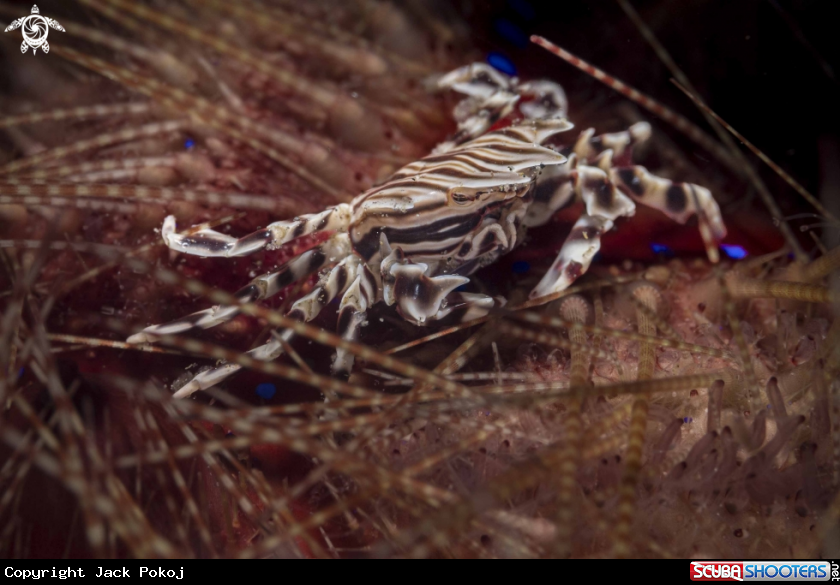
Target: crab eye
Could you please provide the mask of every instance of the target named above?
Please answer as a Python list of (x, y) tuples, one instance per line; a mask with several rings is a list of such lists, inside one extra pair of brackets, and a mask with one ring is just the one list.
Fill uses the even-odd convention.
[(472, 193), (452, 192), (450, 196), (453, 202), (459, 205), (465, 205), (475, 200), (477, 195), (478, 194)]

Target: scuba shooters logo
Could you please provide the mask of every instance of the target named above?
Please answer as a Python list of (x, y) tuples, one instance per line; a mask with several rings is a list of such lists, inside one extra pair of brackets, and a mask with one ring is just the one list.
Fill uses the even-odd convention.
[(690, 568), (690, 580), (695, 581), (819, 581), (840, 580), (838, 563), (825, 561), (782, 561), (778, 562), (748, 561), (692, 561)]
[(33, 56), (39, 47), (44, 53), (48, 53), (50, 48), (47, 39), (49, 27), (62, 32), (66, 31), (56, 20), (40, 15), (38, 6), (34, 4), (30, 15), (15, 20), (6, 28), (4, 32), (9, 32), (20, 28), (23, 36), (23, 41), (20, 48), (22, 53), (26, 53), (28, 48), (32, 48)]

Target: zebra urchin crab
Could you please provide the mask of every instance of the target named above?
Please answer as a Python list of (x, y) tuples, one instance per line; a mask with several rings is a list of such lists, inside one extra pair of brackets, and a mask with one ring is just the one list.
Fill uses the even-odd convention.
[[(546, 223), (560, 209), (579, 199), (585, 204), (585, 213), (576, 221), (554, 264), (531, 293), (532, 299), (563, 291), (587, 270), (600, 245), (600, 235), (613, 228), (616, 219), (635, 214), (634, 200), (655, 208), (682, 223), (699, 209), (718, 242), (726, 234), (717, 204), (706, 188), (659, 178), (630, 162), (632, 146), (648, 138), (651, 126), (640, 122), (624, 132), (594, 136), (594, 128), (581, 133), (572, 144), (559, 142), (556, 135), (570, 131), (562, 88), (548, 80), (521, 84), (481, 63), (452, 71), (438, 81), (439, 88), (451, 88), (468, 96), (455, 110), (460, 129), (452, 139), (440, 145), (432, 155), (404, 167), (383, 183), (356, 197), (351, 203), (337, 205), (322, 212), (276, 223), (239, 239), (205, 228), (186, 235), (177, 234), (173, 215), (165, 220), (161, 236), (171, 250), (204, 257), (249, 255), (264, 248), (273, 249), (303, 236), (321, 232), (336, 232), (326, 242), (294, 259), (276, 271), (258, 277), (234, 294), (239, 302), (254, 302), (274, 295), (288, 285), (325, 267), (317, 287), (293, 304), (288, 316), (305, 321), (313, 320), (329, 302), (340, 296), (338, 333), (346, 340), (357, 340), (369, 306), (381, 301), (394, 306), (405, 320), (421, 326), (457, 313), (463, 322), (478, 318), (502, 303), (486, 295), (454, 291), (469, 282), (467, 275), (495, 260), (522, 242), (526, 228)], [(238, 315), (237, 306), (216, 306), (163, 325), (154, 325), (127, 339), (130, 344), (151, 341), (157, 336), (213, 327)], [(214, 385), (240, 369), (240, 365), (227, 363), (201, 373), (177, 391), (177, 398)], [(247, 353), (257, 360), (271, 360), (281, 355), (293, 332), (288, 330)], [(333, 363), (333, 373), (350, 373), (354, 358), (340, 347)], [(511, 125), (486, 133), (490, 126), (507, 121)], [(531, 99), (515, 110), (522, 97)]]
[[(0, 35), (0, 400), (0, 550), (5, 557), (355, 557), (359, 556), (552, 557), (836, 558), (839, 332), (827, 279), (838, 268), (838, 250), (820, 254), (805, 234), (790, 241), (770, 219), (809, 210), (769, 170), (756, 167), (782, 211), (766, 213), (741, 177), (744, 167), (722, 143), (678, 134), (687, 127), (658, 108), (639, 114), (652, 99), (702, 124), (619, 6), (627, 3), (487, 2), (435, 0), (172, 0), (76, 0), (45, 9), (68, 30), (50, 39), (50, 55), (20, 55), (20, 33)], [(306, 254), (343, 230), (309, 235), (248, 256), (204, 258), (162, 246), (159, 227), (172, 214), (187, 240), (207, 227), (237, 239), (277, 221), (338, 208), (432, 152), (443, 157), (506, 128), (528, 133), (530, 122), (568, 110), (578, 129), (559, 132), (539, 146), (568, 161), (522, 171), (525, 180), (546, 181), (567, 171), (603, 170), (623, 196), (616, 169), (641, 164), (667, 179), (702, 184), (716, 195), (729, 232), (718, 264), (701, 259), (702, 238), (644, 203), (601, 237), (601, 250), (584, 276), (560, 292), (527, 300), (586, 207), (577, 195), (546, 224), (516, 232), (516, 248), (469, 275), (470, 283), (444, 297), (451, 315), (420, 328), (400, 316), (401, 304), (369, 306), (360, 343), (334, 335), (338, 297), (312, 322), (286, 317), (290, 304), (320, 284), (314, 272), (271, 298), (243, 303), (229, 292)], [(805, 19), (821, 2), (680, 3), (632, 0), (702, 98), (812, 191), (816, 140), (835, 110), (775, 9), (789, 10), (819, 51), (819, 38)], [(165, 323), (213, 305), (238, 309), (242, 314), (196, 335), (159, 335), (155, 344), (126, 344), (123, 339), (152, 323)], [(603, 70), (566, 58), (588, 77), (523, 39), (498, 37), (496, 18), (557, 41)], [(171, 393), (216, 360), (244, 367), (234, 378), (184, 401)], [(256, 360), (244, 353), (289, 329), (298, 335), (277, 361)], [(576, 153), (597, 135), (617, 142), (610, 167)], [(325, 375), (336, 347), (356, 357), (351, 378)], [(472, 321), (488, 307), (448, 304), (479, 293), (504, 307)], [(0, 3), (4, 24), (28, 13), (33, 0)], [(509, 59), (508, 75), (461, 65), (484, 59), (498, 65), (500, 53)], [(761, 116), (759, 102), (794, 115)], [(635, 148), (648, 132), (643, 120), (656, 127), (645, 148)], [(393, 266), (421, 263), (408, 253)], [(520, 12), (530, 3), (535, 21)]]

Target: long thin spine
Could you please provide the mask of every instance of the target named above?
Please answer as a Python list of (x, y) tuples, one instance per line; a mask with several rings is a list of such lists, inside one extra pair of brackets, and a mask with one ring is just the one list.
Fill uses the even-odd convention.
[[(799, 261), (803, 262), (807, 261), (807, 256), (799, 241), (793, 233), (788, 223), (771, 193), (756, 171), (749, 163), (742, 165), (742, 167), (752, 185), (756, 188), (764, 204), (773, 217), (777, 220), (787, 243), (791, 248)], [(725, 123), (695, 95), (674, 81), (674, 84), (690, 98), (702, 111), (710, 113), (714, 119), (726, 127)]]
[(741, 325), (737, 315), (734, 299), (728, 282), (722, 270), (717, 265), (716, 270), (722, 296), (725, 313), (731, 329), (746, 380), (750, 401), (752, 414), (758, 413), (756, 401), (759, 392), (757, 376)]
[(126, 103), (124, 104), (107, 104), (91, 106), (83, 106), (7, 116), (0, 119), (0, 128), (5, 128), (13, 126), (68, 120), (78, 120), (111, 116), (123, 116), (147, 114), (151, 109), (151, 105), (146, 103)]
[(332, 96), (324, 88), (301, 77), (295, 78), (273, 67), (267, 62), (246, 51), (235, 46), (222, 39), (204, 32), (167, 14), (163, 14), (143, 5), (115, 0), (80, 0), (80, 2), (102, 13), (108, 17), (133, 30), (142, 30), (142, 24), (124, 14), (127, 13), (209, 47), (223, 54), (234, 58), (262, 73), (266, 74), (279, 83), (302, 94), (310, 95), (313, 99), (328, 105)]
[[(63, 476), (67, 487), (78, 494), (91, 543), (97, 551), (103, 547), (104, 521), (115, 529), (130, 547), (139, 555), (151, 554), (152, 550), (160, 556), (174, 556), (175, 552), (169, 544), (152, 530), (120, 483), (113, 481), (102, 472), (102, 481), (86, 481), (86, 470), (81, 460), (81, 444), (91, 460), (94, 470), (104, 470), (104, 464), (98, 449), (94, 445), (58, 376), (54, 374), (41, 374), (59, 411), (59, 426), (66, 448), (63, 452), (58, 473)], [(121, 503), (117, 508), (105, 512), (92, 505), (107, 494)], [(36, 336), (38, 346), (48, 347), (42, 325), (38, 323)], [(48, 372), (48, 357), (37, 351), (36, 357)]]
[[(582, 444), (582, 430), (581, 413), (582, 399), (580, 395), (573, 393), (568, 400), (565, 422), (565, 444), (563, 456), (556, 472), (557, 496), (557, 510), (556, 514), (557, 534), (553, 550), (559, 558), (565, 558), (570, 554), (575, 512), (574, 506), (577, 483), (577, 473)], [(559, 311), (563, 318), (574, 323), (584, 324), (590, 311), (589, 306), (584, 297), (574, 296), (564, 300)], [(588, 381), (589, 355), (578, 351), (574, 347), (571, 351), (571, 374), (570, 383), (572, 387), (584, 387)], [(587, 335), (581, 328), (572, 326), (569, 330), (569, 338), (578, 346), (585, 346), (587, 342)]]
[[(192, 86), (196, 81), (196, 76), (193, 70), (182, 61), (170, 53), (128, 40), (110, 33), (77, 22), (61, 19), (66, 26), (65, 33), (71, 36), (77, 37), (87, 42), (107, 48), (115, 54), (127, 55), (149, 66), (162, 77), (182, 86)], [(6, 6), (0, 5), (0, 12), (6, 12)], [(144, 31), (136, 30), (139, 34)]]
[[(482, 341), (488, 338), (483, 326), (481, 327), (437, 365), (433, 371), (436, 374), (446, 376), (458, 371), (466, 364), (470, 350)], [(386, 426), (397, 419), (396, 407), (405, 401), (400, 400), (392, 411), (390, 416), (384, 418), (379, 424), (364, 431), (353, 441), (352, 448), (358, 449), (369, 443), (374, 449), (376, 444), (386, 442), (388, 433), (382, 433)], [(415, 384), (404, 397), (408, 401), (413, 396), (421, 396), (427, 393), (429, 386), (425, 384)], [(380, 437), (374, 437), (378, 433)]]
[[(679, 83), (683, 85), (693, 95), (698, 95), (688, 78), (677, 65), (666, 50), (638, 14), (628, 0), (618, 0), (622, 8), (635, 24), (643, 36), (652, 47), (660, 59), (672, 73)], [(714, 129), (720, 139), (732, 155), (738, 164), (743, 167), (748, 179), (753, 183), (767, 204), (767, 198), (772, 199), (765, 185), (752, 168), (750, 164), (732, 140), (719, 119), (706, 108), (700, 108), (710, 126)], [(786, 222), (783, 230), (787, 238), (790, 230)], [(772, 207), (768, 206), (771, 212), (775, 213)]]
[[(165, 489), (168, 484), (167, 477), (162, 468), (154, 469), (154, 475), (162, 492), (162, 498), (168, 514), (176, 521), (173, 528), (174, 538), (181, 547), (189, 544), (189, 537), (184, 523), (180, 517), (180, 509), (172, 492)], [(154, 444), (159, 440), (159, 436), (153, 436), (148, 423), (154, 420), (146, 407), (135, 405), (133, 412), (134, 421), (144, 442), (150, 444)], [(134, 498), (140, 500), (140, 494), (135, 490)], [(206, 543), (210, 543), (209, 533), (204, 533), (207, 538)], [(175, 474), (181, 476), (176, 467)]]
[[(134, 171), (134, 175), (128, 175), (128, 178), (135, 178), (137, 170), (148, 167), (175, 167), (178, 160), (176, 156), (165, 156), (134, 158), (99, 160), (76, 164), (69, 164), (31, 171), (20, 176), (8, 177), (8, 181), (17, 184), (36, 182), (42, 182), (47, 179), (71, 176), (67, 179), (75, 182), (102, 183), (110, 180), (96, 177), (95, 173), (103, 173), (109, 171)], [(72, 175), (87, 177), (95, 177), (81, 181)]]
[[(141, 25), (124, 14), (121, 10), (154, 24), (162, 28), (176, 33), (229, 57), (233, 58), (265, 75), (283, 87), (318, 104), (328, 110), (336, 105), (338, 96), (331, 88), (279, 68), (259, 56), (238, 47), (217, 36), (212, 35), (166, 14), (161, 13), (143, 5), (119, 0), (106, 0), (102, 2), (91, 0), (79, 0), (84, 4), (127, 26), (136, 29)], [(358, 112), (359, 118), (352, 121), (358, 126), (357, 130), (364, 131), (363, 125), (372, 123), (370, 112), (358, 103), (351, 102)]]
[[(785, 171), (770, 159), (759, 149), (712, 110), (694, 93), (683, 87), (678, 83), (674, 84), (682, 91), (703, 111), (710, 115), (756, 155), (760, 159), (766, 164), (793, 188), (798, 193), (825, 217), (835, 222), (840, 221), (823, 206), (816, 197), (809, 192)], [(774, 212), (774, 217), (781, 219), (782, 213), (775, 214)]]
[[(640, 311), (646, 314), (647, 319), (651, 322), (658, 331), (674, 340), (678, 340), (680, 336), (662, 316), (648, 307), (648, 305), (641, 301), (636, 294), (631, 295), (631, 299), (637, 311)], [(665, 346), (657, 339), (656, 344)]]
[[(0, 181), (0, 204), (17, 204), (37, 206), (78, 206), (81, 200), (90, 199), (115, 199), (142, 202), (159, 201), (189, 201), (211, 205), (248, 209), (259, 209), (281, 213), (300, 212), (300, 206), (279, 200), (274, 201), (270, 198), (232, 192), (228, 193), (188, 189), (111, 184), (19, 184)], [(93, 205), (96, 201), (90, 201), (88, 205)]]
[(175, 121), (155, 122), (135, 128), (128, 128), (111, 133), (104, 134), (91, 139), (81, 140), (73, 144), (58, 147), (8, 163), (0, 168), (0, 175), (8, 175), (55, 160), (83, 153), (95, 149), (118, 143), (131, 141), (181, 131), (189, 126), (183, 121), (173, 120)]
[[(233, 4), (219, 0), (208, 0), (200, 3), (196, 0), (189, 0), (193, 4), (208, 5), (214, 9), (276, 33), (284, 48), (296, 54), (310, 54), (314, 52), (325, 58), (330, 65), (337, 65), (354, 74), (365, 76), (381, 75), (389, 69), (390, 64), (387, 57), (381, 55), (367, 47), (340, 44), (322, 36), (309, 33), (286, 18), (277, 18), (268, 10), (243, 3)], [(287, 39), (292, 42), (283, 42)]]
[(639, 279), (639, 275), (623, 275), (610, 280), (600, 280), (570, 287), (564, 290), (523, 302), (507, 309), (513, 311), (531, 308), (543, 305), (563, 297), (589, 290), (613, 286), (620, 284), (632, 282)]
[(804, 267), (802, 274), (803, 279), (807, 282), (813, 282), (821, 279), (840, 268), (840, 247), (836, 247), (814, 260)]
[(650, 111), (670, 124), (708, 151), (735, 172), (740, 174), (741, 170), (738, 166), (734, 164), (728, 152), (715, 142), (698, 127), (684, 117), (628, 85), (544, 38), (533, 34), (531, 41), (552, 53)]
[(811, 303), (831, 303), (836, 297), (828, 287), (820, 285), (782, 281), (752, 279), (735, 277), (727, 280), (733, 298), (771, 298), (801, 301)]
[[(53, 51), (66, 59), (106, 76), (120, 83), (147, 95), (163, 106), (182, 112), (196, 123), (213, 128), (249, 146), (271, 158), (285, 168), (326, 193), (338, 198), (340, 192), (334, 187), (298, 164), (294, 163), (286, 154), (258, 139), (254, 135), (264, 137), (288, 151), (300, 152), (304, 150), (301, 143), (296, 139), (277, 129), (270, 129), (240, 115), (235, 115), (224, 108), (175, 88), (149, 78), (144, 78), (132, 72), (115, 66), (95, 57), (89, 56), (69, 48), (62, 47)], [(234, 127), (239, 125), (243, 130)]]
[[(620, 558), (630, 557), (630, 531), (635, 514), (636, 486), (641, 465), (649, 405), (647, 395), (642, 395), (633, 402), (627, 446), (624, 461), (624, 471), (619, 487), (619, 501), (617, 509), (618, 516), (615, 528), (614, 555)], [(655, 355), (656, 346), (649, 343), (640, 343), (637, 380), (644, 381), (652, 378), (656, 362)], [(655, 312), (662, 301), (660, 293), (651, 285), (639, 285), (633, 293), (651, 312)], [(637, 310), (636, 316), (639, 332), (651, 336), (656, 335), (656, 325), (648, 317), (648, 311)]]
[[(532, 41), (642, 106), (663, 119), (711, 153), (734, 172), (739, 174), (745, 173), (758, 190), (763, 202), (774, 217), (781, 219), (783, 216), (774, 199), (750, 165), (741, 165), (735, 164), (726, 149), (709, 138), (702, 130), (682, 116), (674, 112), (663, 105), (554, 44), (542, 37), (532, 36)], [(780, 225), (786, 240), (800, 260), (806, 258), (804, 251), (787, 223), (782, 220)]]
[[(197, 455), (201, 457), (207, 465), (214, 477), (227, 491), (236, 500), (238, 507), (259, 526), (259, 518), (256, 514), (257, 510), (250, 498), (230, 476), (215, 457), (208, 451), (203, 449), (198, 451)], [(180, 431), (188, 442), (188, 445), (201, 445), (201, 440), (193, 429), (179, 420), (178, 425)], [(171, 404), (164, 402), (164, 407), (172, 415), (177, 415)], [(168, 448), (163, 452), (165, 457), (175, 457), (174, 450)], [(157, 396), (153, 396), (155, 400), (160, 400)], [(172, 417), (177, 420), (177, 416)]]
[(310, 26), (317, 37), (331, 38), (346, 45), (357, 45), (369, 50), (393, 62), (396, 67), (404, 68), (408, 72), (426, 75), (434, 73), (434, 69), (422, 63), (392, 52), (388, 52), (363, 38), (330, 22), (314, 22), (309, 20), (289, 7), (271, 6), (260, 4), (261, 9), (274, 15), (276, 20), (287, 22), (299, 30)]
[(384, 351), (384, 355), (389, 355), (403, 351), (435, 340), (446, 336), (461, 330), (485, 323), (491, 317), (482, 317), (482, 318), (450, 327), (436, 333), (428, 335)]
[[(232, 413), (217, 408), (207, 407), (191, 401), (175, 401), (169, 400), (166, 407), (173, 409), (173, 413), (189, 413), (204, 420), (218, 424), (244, 435), (248, 435), (261, 442), (272, 442), (287, 445), (294, 451), (312, 455), (325, 462), (330, 462), (340, 470), (346, 470), (365, 483), (372, 482), (378, 484), (380, 488), (397, 487), (405, 492), (427, 500), (434, 505), (439, 505), (444, 502), (452, 503), (458, 499), (449, 492), (418, 481), (400, 476), (384, 468), (349, 454), (335, 451), (316, 438), (309, 439), (302, 433), (297, 433), (291, 428), (280, 428), (266, 425), (261, 422), (239, 417)], [(332, 423), (326, 422), (321, 425), (328, 429)]]
[(499, 323), (499, 329), (502, 333), (535, 343), (548, 344), (558, 348), (570, 349), (574, 348), (578, 352), (585, 353), (595, 357), (606, 358), (611, 356), (602, 350), (586, 345), (582, 345), (578, 344), (573, 341), (569, 341), (558, 335), (553, 335), (545, 333), (532, 331), (506, 322)]
[[(689, 352), (727, 358), (727, 353), (719, 349), (680, 341), (676, 339), (664, 339), (643, 335), (637, 332), (612, 329), (594, 325), (577, 325), (588, 333), (615, 338), (648, 343), (654, 342), (659, 345)], [(523, 311), (507, 313), (510, 318), (544, 326), (568, 328), (574, 325), (570, 321), (536, 313)]]

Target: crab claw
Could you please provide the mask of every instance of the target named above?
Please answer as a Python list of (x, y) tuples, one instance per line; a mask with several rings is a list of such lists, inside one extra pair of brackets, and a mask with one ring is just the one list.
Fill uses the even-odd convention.
[(500, 90), (511, 90), (512, 86), (511, 78), (488, 65), (483, 63), (473, 63), (450, 72), (438, 78), (435, 84), (438, 90), (451, 89), (459, 93), (473, 97), (488, 98)]
[(443, 275), (429, 278), (426, 274), (428, 267), (422, 263), (415, 264), (394, 264), (389, 271), (394, 278), (394, 295), (398, 310), (405, 319), (421, 326), (428, 319), (438, 314), (446, 296), (460, 286), (469, 282), (469, 278), (456, 275)]

